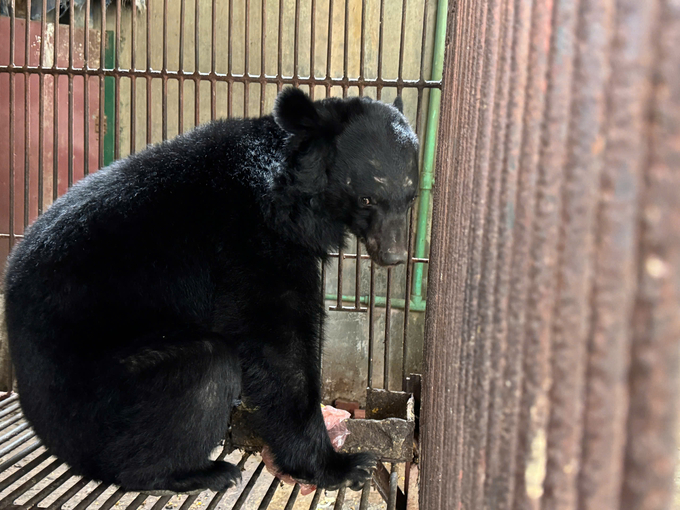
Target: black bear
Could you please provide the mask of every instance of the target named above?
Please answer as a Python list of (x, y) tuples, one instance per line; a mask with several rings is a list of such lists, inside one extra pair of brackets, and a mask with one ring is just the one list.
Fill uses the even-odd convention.
[(324, 316), (320, 263), (343, 243), (346, 229), (363, 239), (372, 259), (383, 266), (406, 262), (407, 212), (416, 198), (418, 141), (402, 113), (401, 99), (390, 105), (364, 98), (312, 100), (301, 91), (290, 87), (278, 95), (273, 114), (256, 119), (219, 120), (133, 155), (83, 179), (58, 200), (30, 227), (9, 258), (5, 281), (8, 336), (23, 412), (45, 445), (81, 475), (137, 491), (167, 491), (225, 490), (240, 479), (236, 465), (208, 460), (211, 451), (225, 435), (233, 402), (242, 397), (253, 413), (253, 429), (269, 445), (279, 469), (297, 479), (329, 489), (347, 485), (357, 490), (370, 475), (375, 460), (368, 454), (340, 454), (332, 448), (320, 410), (320, 331)]

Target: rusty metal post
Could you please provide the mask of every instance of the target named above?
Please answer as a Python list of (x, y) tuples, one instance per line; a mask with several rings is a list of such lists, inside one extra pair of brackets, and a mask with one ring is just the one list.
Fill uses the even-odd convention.
[(672, 505), (680, 357), (680, 48), (680, 4), (674, 0), (458, 0), (449, 11), (433, 219), (421, 419), (421, 509), (668, 509)]

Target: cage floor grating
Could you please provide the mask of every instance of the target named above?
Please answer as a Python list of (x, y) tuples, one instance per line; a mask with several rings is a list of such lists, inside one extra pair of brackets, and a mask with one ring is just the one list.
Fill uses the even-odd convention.
[(37, 508), (48, 510), (163, 510), (328, 510), (381, 510), (395, 507), (396, 500), (386, 503), (373, 484), (368, 482), (360, 492), (343, 489), (332, 491), (319, 490), (307, 495), (300, 494), (300, 487), (283, 484), (266, 470), (259, 455), (235, 451), (229, 454), (221, 448), (216, 449), (215, 456), (237, 464), (242, 468), (242, 483), (229, 491), (215, 493), (208, 490), (196, 495), (155, 496), (124, 491), (115, 486), (87, 480), (72, 474), (68, 466), (47, 452), (22, 416), (17, 394), (12, 394), (0, 402), (0, 510)]

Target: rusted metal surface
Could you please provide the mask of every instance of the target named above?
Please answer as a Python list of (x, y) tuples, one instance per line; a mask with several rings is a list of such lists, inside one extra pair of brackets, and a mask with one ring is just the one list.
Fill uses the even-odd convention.
[(550, 509), (670, 509), (675, 465), (680, 331), (680, 77), (680, 5), (672, 1), (461, 0), (450, 8), (435, 196), (420, 433), (422, 439), (420, 504), (423, 510), (447, 508)]

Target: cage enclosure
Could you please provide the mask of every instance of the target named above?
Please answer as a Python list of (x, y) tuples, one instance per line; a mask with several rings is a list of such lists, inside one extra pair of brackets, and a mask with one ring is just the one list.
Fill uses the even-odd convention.
[(300, 486), (283, 486), (264, 469), (257, 453), (262, 444), (248, 432), (247, 412), (237, 409), (229, 435), (215, 455), (229, 458), (245, 470), (242, 486), (225, 493), (162, 497), (133, 494), (78, 478), (41, 446), (23, 418), (16, 394), (11, 393), (13, 382), (7, 342), (2, 342), (2, 381), (6, 392), (0, 405), (0, 507), (53, 508), (198, 508), (330, 508), (404, 508), (418, 497), (411, 471), (419, 396), (429, 244), (430, 192), (432, 187), (448, 2), (429, 0), (171, 0), (103, 1), (1, 0), (0, 5), (0, 175), (4, 176), (0, 201), (0, 257), (3, 261), (29, 225), (77, 180), (121, 158), (217, 118), (259, 116), (270, 113), (277, 93), (285, 86), (300, 87), (313, 98), (367, 96), (388, 102), (402, 96), (405, 114), (421, 140), (419, 200), (410, 215), (408, 264), (390, 270), (374, 265), (356, 238), (348, 239), (347, 248), (331, 255), (331, 262), (323, 269), (327, 315), (322, 363), (324, 403), (333, 404), (338, 398), (365, 409), (365, 419), (350, 419), (346, 451), (376, 450), (383, 462), (362, 492), (320, 490), (308, 495), (300, 494)]

